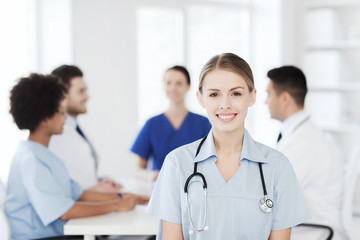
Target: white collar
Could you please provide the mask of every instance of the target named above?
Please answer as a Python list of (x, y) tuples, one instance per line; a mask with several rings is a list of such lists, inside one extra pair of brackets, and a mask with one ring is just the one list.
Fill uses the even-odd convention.
[[(241, 156), (240, 160), (245, 159), (249, 161), (267, 163), (269, 159), (267, 159), (259, 148), (258, 146), (246, 129), (244, 129), (244, 135)], [(216, 156), (216, 160), (217, 159), (217, 155), (214, 142), (213, 135), (213, 129), (211, 129), (205, 141), (204, 141), (200, 151), (198, 155), (194, 158), (194, 162), (200, 162), (206, 160), (211, 159), (212, 156)]]
[(74, 129), (76, 129), (76, 127), (78, 124), (76, 118), (73, 117), (68, 114), (66, 114), (67, 116), (65, 124), (69, 126)]
[(299, 111), (287, 118), (283, 123), (283, 125), (281, 129), (281, 133), (283, 137), (291, 133), (292, 132), (304, 122), (308, 120), (310, 117), (308, 113), (307, 114), (304, 110), (300, 110), (302, 111)]

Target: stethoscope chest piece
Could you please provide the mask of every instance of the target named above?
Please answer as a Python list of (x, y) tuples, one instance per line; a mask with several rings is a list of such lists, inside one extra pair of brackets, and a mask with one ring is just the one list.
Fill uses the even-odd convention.
[(260, 200), (259, 205), (262, 211), (266, 213), (270, 213), (273, 207), (273, 203), (272, 200), (267, 198), (267, 196), (265, 196)]

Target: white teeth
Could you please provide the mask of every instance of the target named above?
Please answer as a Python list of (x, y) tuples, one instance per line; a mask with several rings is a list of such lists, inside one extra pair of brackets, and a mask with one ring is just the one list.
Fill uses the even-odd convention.
[(235, 115), (219, 115), (218, 114), (219, 118), (226, 120), (233, 118)]

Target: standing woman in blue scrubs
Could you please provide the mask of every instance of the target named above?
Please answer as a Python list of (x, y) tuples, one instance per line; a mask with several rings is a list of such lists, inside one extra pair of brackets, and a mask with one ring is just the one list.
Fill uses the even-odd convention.
[(174, 149), (185, 144), (192, 142), (201, 138), (207, 134), (211, 127), (211, 126), (207, 118), (189, 111), (185, 105), (185, 96), (190, 88), (190, 75), (186, 68), (182, 66), (173, 66), (166, 71), (165, 76), (165, 87), (166, 95), (170, 102), (169, 106), (165, 113), (153, 117), (146, 122), (136, 139), (131, 149), (131, 151), (139, 156), (139, 167), (142, 169), (146, 169), (149, 158), (152, 158), (152, 168), (155, 172), (155, 176), (154, 180), (156, 180), (158, 172), (161, 168), (166, 155)]
[[(248, 64), (241, 58), (231, 53), (225, 53), (214, 57), (205, 64), (200, 75), (199, 91), (197, 93), (199, 103), (206, 109), (212, 128), (207, 137), (179, 148), (168, 154), (158, 177), (147, 211), (161, 220), (161, 228), (157, 238), (166, 240), (187, 239), (209, 240), (207, 239), (290, 240), (291, 227), (300, 224), (310, 218), (307, 206), (292, 167), (284, 155), (253, 140), (244, 127), (245, 118), (249, 107), (255, 103), (256, 93), (252, 72)], [(265, 208), (264, 201), (271, 200)]]

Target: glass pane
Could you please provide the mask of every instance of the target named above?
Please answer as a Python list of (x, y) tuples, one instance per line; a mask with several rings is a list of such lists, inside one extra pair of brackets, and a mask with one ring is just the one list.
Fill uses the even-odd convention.
[(17, 81), (14, 80), (26, 75), (31, 71), (35, 71), (36, 59), (32, 50), (36, 48), (34, 35), (32, 30), (35, 28), (35, 5), (34, 1), (26, 0), (19, 0), (17, 1), (0, 1), (0, 27), (2, 36), (0, 39), (0, 71), (2, 76), (0, 83), (0, 117), (1, 121), (0, 128), (0, 145), (2, 146), (0, 156), (0, 177), (3, 182), (7, 182), (7, 177), (9, 172), (10, 164), (20, 140), (25, 139), (29, 132), (18, 130), (9, 112), (9, 91)]
[(138, 51), (138, 108), (139, 124), (142, 125), (149, 117), (162, 112), (166, 109), (168, 103), (164, 91), (163, 79), (165, 70), (175, 64), (184, 64), (183, 15), (179, 9), (160, 8), (140, 8), (137, 13)]
[(39, 70), (44, 73), (53, 71), (52, 70), (62, 64), (68, 64), (73, 62), (73, 52), (72, 21), (71, 0), (39, 0), (40, 7), (39, 11), (41, 22), (39, 23), (41, 48), (40, 55)]
[(189, 97), (189, 104), (198, 111), (202, 111), (201, 108), (195, 99), (195, 92), (197, 88), (198, 78), (202, 66), (214, 55), (226, 52), (233, 52), (248, 61), (249, 59), (249, 15), (247, 10), (239, 8), (235, 8), (212, 6), (190, 6), (188, 14), (188, 56), (190, 69), (194, 78), (192, 91), (189, 95), (193, 97), (191, 100)]

